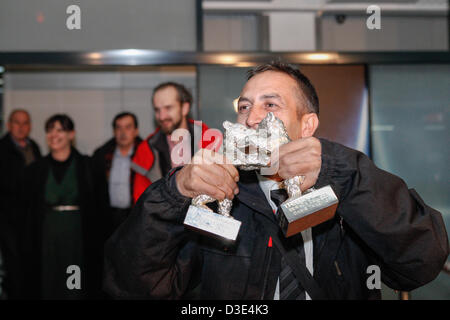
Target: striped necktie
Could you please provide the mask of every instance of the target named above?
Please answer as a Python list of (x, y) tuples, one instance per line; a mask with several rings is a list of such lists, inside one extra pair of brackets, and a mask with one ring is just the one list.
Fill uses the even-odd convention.
[[(281, 270), (279, 278), (280, 282), (280, 300), (306, 300), (305, 290), (304, 290), (295, 276), (291, 268), (287, 263), (282, 256), (281, 263)], [(299, 257), (299, 262), (305, 264), (305, 256), (303, 246), (303, 241), (301, 233), (286, 239), (286, 243), (290, 246), (294, 246), (300, 250), (296, 250)], [(270, 191), (272, 200), (278, 208), (288, 197), (286, 190), (282, 189)]]

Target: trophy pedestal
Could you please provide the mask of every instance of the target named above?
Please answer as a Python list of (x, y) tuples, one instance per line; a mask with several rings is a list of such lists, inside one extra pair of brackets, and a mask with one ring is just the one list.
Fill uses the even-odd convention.
[(334, 192), (330, 186), (325, 186), (325, 187), (315, 190), (296, 198), (289, 199), (280, 206), (278, 212), (280, 217), (279, 224), (285, 237), (289, 237), (328, 220), (333, 218), (338, 204), (338, 200)]
[(235, 241), (237, 237), (241, 224), (241, 222), (231, 217), (229, 217), (192, 205), (189, 208), (184, 221), (184, 225), (189, 228), (204, 234), (208, 236)]

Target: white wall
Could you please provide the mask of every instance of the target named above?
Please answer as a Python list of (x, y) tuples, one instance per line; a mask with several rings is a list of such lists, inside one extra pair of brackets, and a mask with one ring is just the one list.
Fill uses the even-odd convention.
[[(185, 51), (194, 51), (196, 47), (196, 11), (195, 0), (61, 0), (0, 0), (0, 51), (91, 51), (113, 49), (124, 49), (128, 48)], [(70, 5), (79, 5), (81, 12), (81, 30), (69, 30), (66, 25), (66, 21), (70, 15), (65, 12)]]
[(269, 41), (270, 45), (269, 47), (271, 51), (314, 51), (316, 48), (315, 13), (309, 12), (273, 12), (269, 14)]

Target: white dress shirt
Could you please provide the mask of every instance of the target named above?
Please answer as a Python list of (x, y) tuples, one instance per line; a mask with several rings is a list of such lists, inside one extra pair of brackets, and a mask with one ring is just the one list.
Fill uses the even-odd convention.
[[(303, 240), (303, 244), (305, 253), (305, 257), (306, 267), (313, 276), (313, 249), (312, 230), (313, 229), (309, 228), (301, 232)], [(277, 210), (277, 206), (275, 204), (271, 199), (270, 191), (280, 189), (280, 182), (270, 179), (257, 173), (259, 184), (265, 196), (273, 210)], [(274, 297), (274, 300), (279, 300), (279, 279), (278, 279)], [(306, 300), (311, 300), (311, 299), (307, 292), (305, 292)]]
[(131, 156), (135, 148), (131, 147), (127, 155), (122, 155), (118, 147), (116, 147), (114, 153), (112, 161), (112, 165), (110, 171), (109, 184), (110, 206), (117, 208), (125, 209), (130, 207), (132, 202), (131, 196), (130, 183), (130, 174)]

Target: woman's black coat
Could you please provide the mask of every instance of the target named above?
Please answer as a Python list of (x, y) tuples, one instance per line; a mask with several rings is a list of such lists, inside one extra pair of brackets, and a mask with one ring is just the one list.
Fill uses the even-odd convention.
[[(39, 298), (41, 290), (40, 280), (41, 276), (41, 264), (42, 224), (45, 212), (45, 186), (50, 166), (50, 155), (47, 156), (31, 165), (26, 169), (22, 200), (23, 227), (21, 241), (24, 265), (24, 277), (25, 281), (22, 296), (28, 298)], [(73, 159), (76, 163), (82, 220), (84, 251), (84, 261), (86, 261), (86, 270), (81, 269), (82, 288), (86, 289), (88, 298), (102, 298), (101, 289), (103, 244), (103, 231), (92, 179), (91, 161), (89, 157), (81, 155), (77, 150), (72, 148), (74, 155)]]

